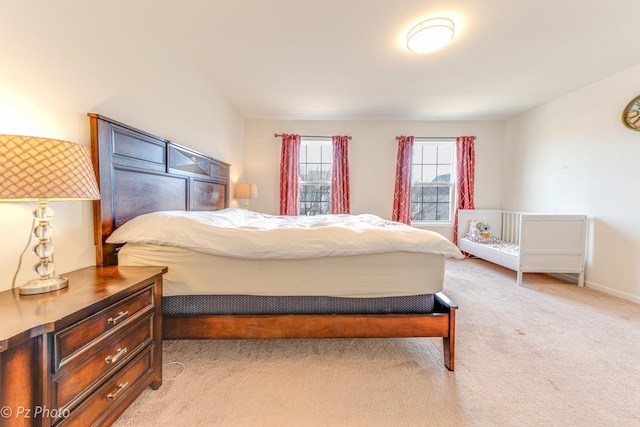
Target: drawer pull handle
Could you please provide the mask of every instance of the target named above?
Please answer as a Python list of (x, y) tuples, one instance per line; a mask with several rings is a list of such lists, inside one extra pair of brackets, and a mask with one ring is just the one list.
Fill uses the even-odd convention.
[(126, 318), (129, 314), (129, 312), (127, 311), (122, 312), (122, 311), (114, 318), (109, 318), (106, 322), (110, 325), (115, 325), (122, 320)]
[(105, 363), (107, 364), (114, 363), (122, 356), (128, 352), (127, 348), (123, 348), (119, 348), (114, 355), (110, 356), (105, 357)]
[(128, 382), (124, 382), (126, 383), (121, 383), (117, 386), (117, 390), (113, 393), (111, 393), (107, 396), (107, 400), (115, 400), (117, 396), (128, 384)]

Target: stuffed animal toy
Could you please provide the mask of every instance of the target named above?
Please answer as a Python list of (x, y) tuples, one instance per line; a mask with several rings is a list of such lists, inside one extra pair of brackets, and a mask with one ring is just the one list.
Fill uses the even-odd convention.
[(486, 238), (490, 237), (491, 233), (490, 232), (490, 227), (488, 223), (484, 222), (477, 222), (476, 227), (479, 233), (482, 237)]
[(469, 231), (468, 236), (472, 238), (484, 237), (485, 239), (491, 235), (490, 231), (490, 227), (488, 223), (481, 221), (473, 220), (469, 220)]

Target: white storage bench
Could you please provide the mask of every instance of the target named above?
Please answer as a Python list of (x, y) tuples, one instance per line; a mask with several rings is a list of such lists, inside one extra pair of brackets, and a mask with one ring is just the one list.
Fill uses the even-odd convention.
[[(541, 214), (495, 210), (458, 210), (458, 247), (464, 252), (502, 266), (517, 272), (517, 284), (522, 285), (522, 274), (527, 272), (550, 273), (562, 274), (567, 273), (576, 274), (578, 286), (584, 286), (584, 271), (587, 219), (587, 215)], [(470, 221), (480, 221), (489, 224), (491, 239), (468, 238)]]

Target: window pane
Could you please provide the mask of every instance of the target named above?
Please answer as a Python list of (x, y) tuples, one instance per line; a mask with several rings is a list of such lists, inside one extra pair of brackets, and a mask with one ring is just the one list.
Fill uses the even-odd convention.
[(316, 164), (308, 163), (304, 165), (301, 165), (301, 169), (304, 166), (306, 170), (305, 179), (301, 179), (301, 181), (315, 181), (317, 177), (318, 173), (318, 167), (320, 167)]
[(421, 215), (420, 220), (425, 221), (432, 221), (436, 219), (435, 216), (435, 212), (434, 205), (432, 204), (423, 204), (422, 207), (422, 211)]
[(438, 153), (438, 147), (433, 145), (425, 145), (424, 147), (423, 145), (423, 150), (422, 163), (435, 164), (437, 163), (438, 159), (437, 157)]
[(423, 166), (422, 167), (422, 181), (420, 182), (434, 182), (436, 178), (436, 175), (437, 169), (436, 165), (425, 165)]
[(332, 151), (331, 141), (327, 140), (301, 140), (301, 148), (300, 164), (301, 176), (300, 201), (300, 215), (309, 215), (328, 214), (330, 207), (330, 190)]
[(437, 188), (433, 187), (423, 187), (423, 202), (426, 203), (433, 203), (437, 202)]
[(436, 182), (451, 182), (451, 178), (452, 166), (450, 165), (438, 165), (436, 178), (433, 180)]
[(417, 164), (421, 164), (422, 162), (422, 146), (417, 144), (414, 144), (412, 151), (412, 163)]
[(442, 202), (447, 203), (450, 201), (450, 187), (437, 187), (438, 197), (438, 202)]
[(420, 203), (412, 203), (411, 206), (411, 219), (417, 221), (422, 220), (422, 212), (421, 207), (422, 209), (422, 204)]
[(322, 164), (321, 167), (321, 176), (319, 180), (325, 182), (331, 182), (331, 177), (332, 165), (330, 164)]
[(450, 220), (449, 209), (449, 204), (447, 203), (438, 203), (437, 206), (437, 220), (446, 221)]
[(414, 148), (412, 166), (411, 211), (412, 220), (421, 221), (450, 221), (453, 200), (451, 196), (453, 191), (452, 185), (434, 185), (434, 183), (452, 183), (455, 177), (454, 150), (455, 146), (453, 142), (442, 141), (443, 142), (415, 143)]
[(418, 183), (423, 182), (422, 179), (422, 169), (420, 165), (414, 165), (412, 166), (411, 175), (411, 179), (412, 183)]
[(412, 186), (411, 189), (411, 202), (421, 202), (422, 200), (422, 188), (424, 187), (418, 186)]
[(322, 148), (322, 160), (321, 160), (323, 163), (332, 164), (332, 154), (333, 150), (332, 145), (330, 142), (327, 146), (324, 145), (320, 148)]
[(441, 164), (452, 164), (453, 162), (453, 143), (450, 147), (444, 146), (439, 146), (438, 155), (438, 163)]
[(321, 152), (321, 147), (316, 145), (307, 145), (307, 151), (306, 162), (313, 163), (321, 163), (322, 159)]

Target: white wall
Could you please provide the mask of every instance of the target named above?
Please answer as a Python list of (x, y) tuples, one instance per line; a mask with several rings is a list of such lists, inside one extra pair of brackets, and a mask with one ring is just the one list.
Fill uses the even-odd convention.
[(585, 276), (587, 285), (615, 295), (640, 302), (640, 228), (637, 224), (640, 205), (637, 186), (640, 181), (640, 133), (626, 128), (621, 124), (621, 113), (628, 102), (640, 93), (640, 85), (637, 80), (640, 70), (638, 65), (569, 94), (506, 122), (505, 129), (504, 176), (502, 189), (503, 208), (521, 210), (547, 212), (578, 213), (590, 215), (587, 268)]
[[(500, 207), (501, 167), (501, 158), (499, 154), (502, 148), (503, 126), (501, 122), (434, 122), (402, 121), (303, 121), (247, 120), (245, 128), (245, 175), (242, 180), (259, 184), (259, 199), (251, 201), (251, 210), (277, 215), (279, 208), (279, 184), (280, 138), (274, 138), (274, 133), (296, 133), (304, 135), (352, 135), (349, 145), (351, 188), (351, 210), (353, 214), (369, 213), (390, 219), (392, 211), (397, 149), (396, 135), (430, 136), (447, 136), (476, 135), (476, 203), (479, 209)], [(451, 238), (451, 225), (434, 229)]]
[[(31, 135), (63, 139), (86, 145), (90, 143), (88, 112), (95, 112), (190, 147), (232, 164), (232, 178), (242, 175), (244, 128), (244, 121), (184, 54), (180, 48), (162, 39), (162, 27), (152, 34), (135, 28), (139, 23), (114, 9), (102, 11), (100, 23), (74, 20), (74, 7), (59, 14), (56, 4), (43, 4), (37, 8), (15, 1), (6, 12), (3, 33), (12, 35), (10, 43), (0, 43), (0, 56), (3, 64), (0, 68), (0, 133)], [(59, 273), (95, 264), (95, 249), (93, 239), (91, 202), (59, 202), (50, 204), (56, 213), (51, 224), (55, 227), (55, 259)], [(0, 290), (8, 289), (21, 252), (30, 233), (31, 215), (36, 203), (0, 203)], [(53, 34), (59, 25), (78, 25), (78, 33), (63, 44), (54, 43), (30, 30), (32, 26)], [(32, 267), (37, 260), (28, 249), (16, 285), (35, 277)], [(121, 39), (120, 49), (103, 50), (101, 40), (105, 37)], [(51, 13), (58, 13), (60, 19), (47, 20)]]

